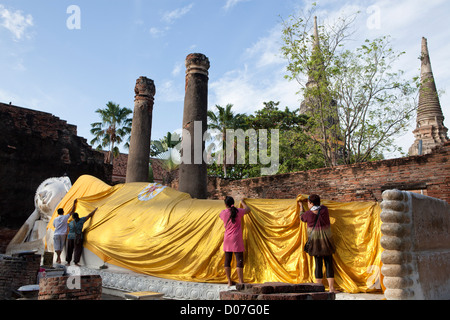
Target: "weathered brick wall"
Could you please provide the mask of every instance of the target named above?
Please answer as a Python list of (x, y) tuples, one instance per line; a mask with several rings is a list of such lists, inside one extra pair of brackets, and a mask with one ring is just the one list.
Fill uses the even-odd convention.
[(334, 292), (325, 292), (325, 287), (321, 284), (311, 283), (295, 284), (291, 284), (275, 282), (268, 282), (270, 283), (258, 284), (236, 284), (236, 290), (226, 291), (220, 292), (220, 300), (282, 300), (286, 301), (313, 300), (335, 300), (336, 296)]
[(87, 275), (83, 276), (71, 276), (41, 278), (39, 285), (39, 293), (38, 300), (101, 300), (102, 292), (102, 278), (98, 275)]
[(295, 198), (300, 194), (309, 194), (316, 193), (327, 199), (344, 202), (351, 201), (382, 201), (382, 191), (394, 189), (413, 191), (422, 191), (426, 195), (450, 202), (450, 142), (436, 149), (432, 154), (372, 162), (292, 173), (234, 181), (214, 178), (210, 178), (208, 189), (210, 199), (223, 199), (227, 194), (238, 199), (245, 197), (252, 198), (285, 199)]
[(0, 300), (6, 300), (11, 299), (13, 290), (16, 290), (21, 287), (26, 285), (37, 284), (37, 276), (40, 268), (41, 256), (39, 255), (26, 255), (21, 257), (0, 256)]
[(93, 150), (84, 138), (78, 137), (76, 127), (50, 114), (0, 103), (0, 226), (19, 229), (34, 209), (34, 195), (39, 185), (48, 178), (67, 175), (73, 183), (83, 174), (93, 175), (106, 182), (110, 182), (112, 173), (112, 166), (104, 164), (104, 157), (103, 153)]
[(8, 245), (15, 235), (16, 235), (17, 231), (16, 229), (12, 229), (4, 228), (0, 227), (0, 254), (2, 254), (6, 253), (6, 249)]

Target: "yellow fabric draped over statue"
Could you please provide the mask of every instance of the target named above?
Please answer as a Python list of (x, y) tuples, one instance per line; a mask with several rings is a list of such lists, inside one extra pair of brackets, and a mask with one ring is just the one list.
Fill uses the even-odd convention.
[[(184, 281), (226, 283), (223, 248), (224, 226), (218, 214), (225, 208), (223, 200), (204, 200), (192, 199), (188, 194), (157, 184), (133, 183), (110, 186), (91, 176), (81, 176), (58, 205), (67, 213), (71, 210), (74, 200), (78, 199), (76, 210), (82, 218), (98, 207), (98, 212), (84, 225), (85, 239), (84, 246), (106, 262), (137, 272), (163, 278)], [(245, 199), (252, 212), (244, 217), (243, 233), (246, 252), (244, 256), (245, 266), (244, 271), (245, 281), (250, 283), (279, 282), (295, 283), (314, 282), (314, 260), (302, 250), (307, 239), (306, 224), (300, 221), (298, 201), (306, 208), (306, 196), (300, 195), (295, 199), (276, 200), (262, 199)], [(376, 291), (381, 268), (380, 217), (381, 210), (377, 202), (363, 202), (341, 203), (323, 199), (321, 203), (329, 208), (332, 231), (337, 249), (333, 257), (334, 261), (336, 287), (351, 293)], [(57, 215), (56, 209), (47, 227), (53, 229), (53, 220)], [(235, 270), (234, 258), (231, 270)]]

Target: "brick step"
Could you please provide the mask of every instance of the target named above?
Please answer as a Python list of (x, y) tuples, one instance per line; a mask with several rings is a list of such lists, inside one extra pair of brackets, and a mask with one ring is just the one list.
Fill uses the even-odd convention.
[(259, 284), (236, 284), (236, 290), (220, 292), (220, 299), (223, 300), (335, 300), (335, 293), (331, 292), (325, 292), (325, 287), (321, 284), (308, 283), (298, 284), (293, 284), (275, 282)]

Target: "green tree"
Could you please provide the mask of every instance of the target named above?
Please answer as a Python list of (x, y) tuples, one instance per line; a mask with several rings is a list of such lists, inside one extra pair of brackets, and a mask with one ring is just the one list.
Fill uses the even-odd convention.
[[(230, 175), (227, 172), (227, 167), (230, 166), (226, 164), (226, 160), (224, 156), (226, 148), (226, 129), (234, 129), (243, 128), (245, 124), (245, 114), (236, 114), (232, 111), (233, 105), (228, 103), (225, 108), (218, 105), (216, 105), (217, 113), (212, 112), (214, 111), (209, 110), (207, 114), (208, 120), (208, 130), (215, 130), (218, 134), (218, 138), (214, 144), (210, 144), (210, 151), (215, 148), (216, 152), (220, 155), (218, 157), (216, 153), (218, 161), (222, 166), (223, 173), (223, 177), (226, 178)], [(216, 175), (218, 173), (214, 165), (211, 165), (210, 168), (211, 173)]]
[(128, 137), (125, 147), (129, 149), (129, 136), (131, 133), (131, 129), (132, 119), (128, 117), (133, 111), (125, 107), (120, 109), (120, 105), (110, 101), (106, 104), (106, 108), (102, 109), (97, 109), (96, 111), (100, 116), (101, 122), (92, 123), (90, 132), (96, 137), (90, 141), (91, 145), (98, 144), (97, 150), (102, 150), (105, 148), (109, 148), (109, 160), (112, 165), (113, 159), (119, 155), (119, 150), (118, 146)]
[[(304, 98), (303, 108), (310, 118), (305, 128), (320, 147), (326, 166), (363, 162), (376, 158), (385, 151), (395, 151), (398, 147), (394, 144), (395, 138), (404, 133), (416, 108), (415, 98), (417, 90), (414, 81), (403, 80), (403, 72), (391, 70), (403, 53), (395, 53), (389, 43), (389, 37), (382, 37), (365, 43), (355, 50), (349, 50), (344, 47), (345, 42), (352, 34), (352, 28), (357, 14), (339, 18), (335, 23), (327, 27), (312, 28), (315, 6), (311, 11), (300, 16), (291, 16), (288, 21), (284, 21), (283, 38), (284, 44), (282, 51), (288, 61), (287, 78), (298, 82)], [(314, 30), (312, 37), (310, 29)]]
[[(278, 173), (285, 173), (305, 170), (323, 167), (324, 163), (320, 152), (320, 148), (317, 144), (304, 130), (308, 120), (308, 116), (300, 114), (298, 109), (291, 111), (287, 106), (283, 111), (278, 108), (280, 102), (269, 101), (263, 103), (264, 107), (250, 115), (242, 114), (238, 115), (237, 121), (233, 121), (234, 117), (230, 116), (231, 106), (227, 112), (226, 108), (218, 108), (222, 113), (214, 114), (217, 118), (220, 114), (229, 116), (223, 118), (228, 119), (226, 129), (242, 129), (247, 135), (245, 138), (245, 146), (236, 146), (237, 138), (233, 147), (235, 161), (241, 154), (245, 157), (243, 163), (228, 164), (225, 171), (222, 162), (213, 163), (208, 166), (208, 174), (211, 176), (225, 177), (225, 172), (228, 179), (239, 179), (257, 177), (261, 175), (263, 165), (257, 161), (259, 163), (251, 163), (249, 154), (258, 155), (259, 144), (251, 143), (249, 131), (252, 130), (259, 137), (260, 130), (266, 130), (267, 134), (267, 146), (268, 150), (272, 150), (271, 130), (276, 129), (279, 133), (279, 166)], [(224, 131), (222, 126), (213, 126), (209, 126), (215, 129), (220, 128), (219, 135), (219, 144), (222, 146), (219, 151), (226, 148), (226, 142), (223, 138)], [(211, 114), (210, 118), (216, 119)]]
[[(287, 106), (283, 111), (278, 108), (279, 102), (270, 101), (264, 103), (264, 107), (253, 114), (247, 117), (248, 127), (256, 130), (263, 129), (278, 129), (280, 133), (279, 149), (280, 165), (278, 173), (285, 173), (313, 169), (323, 167), (324, 163), (321, 157), (320, 148), (314, 140), (304, 130), (309, 118), (305, 114), (301, 114), (299, 109), (291, 111)], [(252, 172), (258, 172), (261, 170), (253, 168)]]
[(178, 170), (180, 159), (179, 161), (180, 154), (179, 150), (180, 146), (181, 138), (177, 133), (168, 132), (166, 136), (159, 140), (153, 140), (151, 143), (151, 148), (150, 155), (158, 160), (164, 170), (165, 170), (164, 183), (171, 183), (174, 177), (173, 175), (177, 168)]
[[(181, 137), (176, 133), (174, 133), (168, 132), (165, 137), (159, 140), (152, 140), (151, 143), (151, 150), (150, 155), (154, 157), (157, 157), (170, 151), (177, 147), (180, 143), (181, 141)], [(170, 158), (170, 155), (165, 155), (162, 157), (166, 158)]]

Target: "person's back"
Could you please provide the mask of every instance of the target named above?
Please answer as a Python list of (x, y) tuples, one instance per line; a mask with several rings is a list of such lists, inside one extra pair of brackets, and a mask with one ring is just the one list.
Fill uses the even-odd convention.
[(238, 211), (235, 218), (234, 223), (231, 218), (231, 210), (227, 209), (223, 210), (220, 214), (220, 218), (223, 220), (225, 229), (224, 242), (225, 240), (224, 246), (227, 251), (234, 252), (240, 252), (244, 251), (244, 245), (242, 235), (242, 218), (246, 213), (245, 209), (236, 208)]
[(70, 217), (70, 215), (59, 215), (59, 216), (55, 218), (53, 224), (55, 228), (55, 230), (54, 234), (57, 235), (66, 235), (67, 233), (67, 222)]
[(84, 217), (71, 221), (69, 224), (69, 239), (75, 239), (75, 236), (78, 235), (82, 235), (83, 226), (87, 219), (88, 218)]

